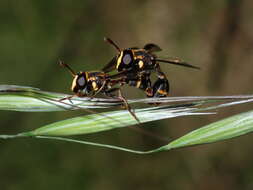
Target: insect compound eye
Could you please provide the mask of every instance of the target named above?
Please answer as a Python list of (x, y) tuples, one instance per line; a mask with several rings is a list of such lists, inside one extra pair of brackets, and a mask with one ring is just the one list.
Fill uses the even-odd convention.
[(78, 86), (83, 87), (85, 84), (85, 80), (84, 76), (80, 76), (82, 77), (78, 78), (77, 82)]
[(129, 65), (127, 64), (131, 63), (132, 59), (130, 54), (125, 54), (122, 60), (124, 64)]

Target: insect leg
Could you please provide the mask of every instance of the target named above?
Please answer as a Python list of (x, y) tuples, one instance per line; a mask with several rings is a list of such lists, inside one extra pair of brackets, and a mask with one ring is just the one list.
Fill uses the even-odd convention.
[(119, 89), (118, 93), (119, 91), (119, 97), (118, 98), (122, 100), (124, 102), (125, 106), (125, 107), (137, 122), (140, 124), (140, 121), (132, 110), (126, 99), (122, 94), (121, 89)]
[(153, 95), (152, 83), (151, 82), (150, 75), (151, 73), (149, 72), (147, 73), (143, 73), (141, 76), (141, 82), (142, 86), (141, 84), (140, 89), (144, 90), (147, 96), (148, 97), (152, 97)]
[(92, 96), (89, 97), (91, 98), (95, 97), (97, 94), (103, 90), (107, 82), (105, 80), (102, 85), (99, 89), (100, 90), (96, 91)]
[(111, 94), (118, 91), (120, 89), (118, 88), (112, 88), (104, 92), (105, 95), (112, 98), (116, 98), (118, 97), (114, 94)]
[(153, 92), (153, 96), (151, 97), (155, 97), (159, 98), (168, 96), (169, 90), (169, 83), (166, 76), (162, 71), (159, 64), (157, 63), (156, 62), (155, 71), (156, 69), (158, 79), (155, 82), (152, 87)]
[(163, 73), (160, 67), (159, 63), (156, 63), (155, 68), (155, 70), (157, 73), (158, 78), (162, 79), (166, 79), (167, 78), (165, 74), (164, 75), (164, 71)]
[[(123, 101), (125, 106), (125, 107), (137, 122), (140, 124), (140, 120), (137, 117), (132, 110), (130, 105), (128, 103), (125, 97), (123, 97), (122, 93), (120, 88), (113, 88), (105, 92), (105, 96), (106, 95), (109, 97), (117, 98)], [(117, 96), (111, 93), (116, 92), (118, 91), (119, 95), (118, 93), (118, 96)]]
[(72, 103), (71, 98), (76, 97), (74, 96), (78, 96), (75, 94), (61, 99), (58, 101), (61, 102), (65, 100), (69, 100), (73, 105), (73, 101)]

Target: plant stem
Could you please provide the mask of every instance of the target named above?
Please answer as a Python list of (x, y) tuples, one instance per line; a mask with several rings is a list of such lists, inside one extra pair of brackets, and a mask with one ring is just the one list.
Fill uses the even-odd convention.
[(73, 139), (61, 137), (45, 136), (33, 136), (36, 138), (49, 139), (65, 141), (78, 143), (83, 144), (95, 146), (107, 148), (118, 150), (124, 151), (137, 154), (148, 154), (156, 152), (159, 152), (155, 149), (156, 150), (144, 151), (138, 151), (130, 149), (125, 148), (112, 145), (103, 144), (91, 142), (84, 141)]

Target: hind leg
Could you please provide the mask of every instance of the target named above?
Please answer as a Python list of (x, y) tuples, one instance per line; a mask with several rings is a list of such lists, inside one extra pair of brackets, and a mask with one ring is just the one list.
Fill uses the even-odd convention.
[[(140, 123), (140, 121), (132, 110), (132, 109), (128, 102), (127, 103), (127, 99), (123, 96), (120, 88), (115, 88), (111, 89), (105, 92), (105, 95), (109, 97), (121, 99), (119, 100), (123, 101), (125, 109), (129, 111), (129, 112), (135, 120), (139, 123)], [(118, 96), (114, 95), (116, 94), (111, 94), (114, 92), (118, 92)]]

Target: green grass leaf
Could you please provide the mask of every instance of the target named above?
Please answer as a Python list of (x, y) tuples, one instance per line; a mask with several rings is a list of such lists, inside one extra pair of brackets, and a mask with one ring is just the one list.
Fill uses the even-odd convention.
[[(113, 111), (101, 113), (95, 113), (88, 115), (76, 117), (57, 122), (43, 126), (28, 132), (24, 132), (16, 135), (0, 135), (0, 138), (4, 139), (22, 137), (31, 137), (49, 139), (60, 140), (120, 150), (140, 154), (145, 154), (201, 144), (217, 142), (223, 140), (233, 138), (253, 131), (253, 111), (248, 112), (236, 115), (208, 125), (193, 131), (157, 149), (148, 151), (138, 151), (116, 146), (84, 141), (62, 137), (65, 136), (89, 134), (125, 127), (137, 124), (137, 122), (128, 111), (123, 109), (119, 111)], [(145, 108), (140, 108), (134, 109), (135, 114), (142, 123), (176, 117), (183, 116), (213, 114), (210, 110), (215, 110), (244, 103), (249, 103), (253, 101), (253, 96), (249, 95), (247, 96), (191, 97), (172, 97), (156, 99), (147, 99), (129, 100), (130, 104), (141, 103), (145, 103), (164, 102), (159, 106), (149, 106)], [(56, 100), (67, 96), (61, 94), (46, 92), (34, 88), (15, 86), (0, 86), (0, 109), (6, 110), (23, 111), (52, 111), (80, 109), (79, 105), (86, 107), (92, 106), (97, 108), (102, 106), (107, 107), (116, 106), (122, 103), (116, 99), (100, 99), (78, 98), (74, 99), (72, 104), (65, 104)]]
[(156, 149), (148, 151), (140, 151), (109, 145), (96, 143), (83, 141), (72, 139), (59, 137), (41, 136), (37, 136), (37, 138), (41, 138), (58, 140), (78, 143), (95, 146), (113, 149), (129, 152), (137, 154), (149, 154), (163, 151), (196, 145), (199, 145), (208, 143), (212, 143), (228, 139), (235, 138), (235, 137), (249, 133), (253, 131), (253, 111), (248, 112), (232, 116), (227, 118), (210, 124), (195, 130), (173, 141), (166, 145)]
[[(166, 145), (156, 149), (148, 151), (141, 151), (129, 149), (112, 145), (103, 144), (73, 139), (63, 137), (47, 136), (38, 136), (34, 134), (29, 134), (36, 138), (48, 139), (64, 141), (77, 143), (106, 148), (114, 149), (133, 153), (138, 154), (149, 154), (163, 151), (196, 145), (199, 145), (208, 143), (212, 143), (224, 140), (229, 139), (245, 134), (249, 133), (253, 131), (253, 111), (248, 112), (229, 117), (227, 118), (210, 124), (195, 130), (173, 141)], [(11, 136), (5, 135), (0, 136), (0, 138), (10, 138), (23, 137), (29, 135), (26, 133), (20, 134)]]
[(224, 140), (229, 139), (242, 135), (249, 133), (253, 131), (253, 111), (249, 111), (244, 113), (238, 114), (224, 119), (210, 124), (193, 131), (173, 141), (167, 145), (160, 148), (159, 147), (159, 151), (163, 151), (178, 148), (189, 146), (197, 145), (216, 142)]
[[(53, 123), (40, 128), (34, 130), (28, 133), (31, 136), (45, 135), (48, 136), (60, 136), (79, 135), (84, 134), (95, 133), (103, 131), (110, 130), (122, 127), (125, 127), (138, 124), (136, 120), (131, 116), (127, 110), (122, 110), (120, 111), (116, 111), (106, 112), (102, 114), (94, 114), (76, 117)], [(158, 106), (160, 107), (155, 107), (140, 109), (135, 109), (135, 113), (141, 123), (159, 120), (169, 118), (182, 116), (210, 114), (211, 113), (194, 112), (197, 110), (194, 108), (190, 108), (182, 107), (172, 108), (168, 106)]]
[(72, 96), (71, 95), (51, 92), (42, 91), (36, 88), (19, 86), (11, 85), (0, 85), (0, 110), (6, 110), (28, 112), (41, 112), (62, 111), (75, 110), (79, 109), (98, 108), (105, 108), (110, 107), (117, 106), (121, 105), (121, 101), (118, 99), (92, 98), (86, 97), (82, 98), (76, 97), (70, 99), (72, 100), (66, 100), (60, 101), (61, 99)]
[[(12, 85), (0, 85), (0, 110), (6, 110), (28, 112), (40, 112), (63, 111), (67, 111), (72, 110), (83, 109), (96, 108), (108, 108), (123, 105), (122, 101), (116, 98), (104, 98), (74, 97), (69, 100), (60, 101), (61, 99), (72, 96), (71, 95), (51, 92), (43, 91), (37, 88), (20, 86)], [(129, 104), (142, 104), (146, 105), (151, 103), (176, 104), (181, 104), (179, 105), (188, 104), (196, 104), (203, 105), (217, 103), (219, 104), (228, 101), (249, 101), (253, 99), (253, 95), (241, 95), (237, 96), (200, 96), (178, 97), (154, 98), (133, 99), (128, 101)]]

